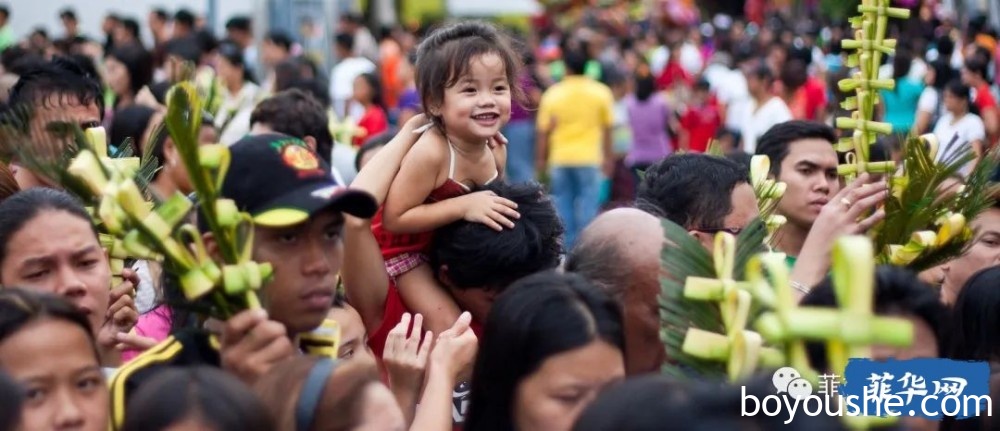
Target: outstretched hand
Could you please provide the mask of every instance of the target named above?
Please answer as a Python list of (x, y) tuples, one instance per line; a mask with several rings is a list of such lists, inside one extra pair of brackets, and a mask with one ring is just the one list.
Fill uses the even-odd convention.
[(436, 368), (441, 371), (447, 372), (448, 376), (455, 378), (463, 371), (469, 368), (475, 360), (478, 344), (478, 339), (470, 327), (471, 317), (470, 312), (463, 312), (452, 327), (439, 334), (431, 352), (430, 365), (432, 369)]
[(407, 389), (418, 391), (423, 381), (424, 375), (433, 338), (431, 331), (422, 332), (423, 316), (417, 313), (412, 319), (412, 331), (410, 331), (411, 315), (406, 312), (399, 323), (389, 332), (383, 355), (383, 361), (388, 375), (390, 387), (394, 389)]

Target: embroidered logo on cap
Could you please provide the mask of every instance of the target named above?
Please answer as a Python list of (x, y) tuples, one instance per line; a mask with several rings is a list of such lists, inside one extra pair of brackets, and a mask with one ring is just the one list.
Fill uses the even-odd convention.
[(314, 176), (323, 175), (323, 171), (320, 167), (320, 163), (315, 153), (308, 149), (301, 141), (295, 140), (285, 140), (274, 142), (270, 145), (279, 152), (282, 162), (286, 165), (297, 171), (298, 177), (303, 178)]

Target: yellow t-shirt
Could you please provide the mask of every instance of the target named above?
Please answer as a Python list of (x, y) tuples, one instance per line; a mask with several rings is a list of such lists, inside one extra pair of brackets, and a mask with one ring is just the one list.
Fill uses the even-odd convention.
[(605, 130), (611, 127), (613, 120), (614, 98), (609, 87), (599, 82), (583, 76), (568, 76), (562, 81), (552, 86), (543, 94), (539, 106), (537, 118), (537, 125), (540, 132), (551, 132), (549, 142), (549, 166), (593, 166), (600, 165), (604, 159), (602, 149)]

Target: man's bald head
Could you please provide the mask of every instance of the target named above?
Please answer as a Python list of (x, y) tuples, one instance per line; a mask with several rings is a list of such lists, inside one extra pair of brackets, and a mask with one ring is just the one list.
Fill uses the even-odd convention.
[(648, 269), (658, 268), (660, 252), (663, 245), (663, 231), (660, 219), (648, 213), (634, 208), (618, 208), (599, 215), (583, 230), (576, 246), (569, 254), (566, 264), (566, 271), (579, 273), (601, 286), (621, 301), (627, 278), (633, 275), (621, 270), (625, 268), (641, 267)]
[(665, 352), (659, 340), (659, 312), (657, 299), (659, 290), (660, 256), (664, 241), (664, 234), (660, 219), (646, 212), (632, 208), (622, 208), (607, 212), (599, 216), (584, 230), (566, 262), (566, 271), (578, 273), (607, 291), (621, 304), (623, 311), (626, 348), (626, 372), (631, 375), (657, 371), (666, 358)]

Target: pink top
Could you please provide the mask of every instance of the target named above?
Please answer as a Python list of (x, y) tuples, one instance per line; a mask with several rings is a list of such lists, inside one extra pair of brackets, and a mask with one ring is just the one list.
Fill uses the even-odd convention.
[[(137, 323), (134, 328), (133, 332), (137, 335), (151, 338), (159, 342), (164, 340), (170, 335), (171, 323), (171, 311), (166, 305), (161, 305), (148, 312), (140, 316)], [(136, 350), (125, 350), (122, 355), (123, 362), (128, 362), (143, 352)]]

